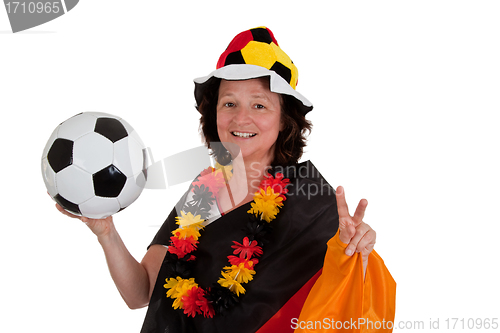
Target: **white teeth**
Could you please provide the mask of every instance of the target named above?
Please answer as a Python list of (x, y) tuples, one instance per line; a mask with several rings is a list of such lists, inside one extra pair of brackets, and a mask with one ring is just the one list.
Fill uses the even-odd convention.
[(247, 138), (252, 137), (256, 135), (256, 133), (248, 133), (236, 132), (232, 132), (233, 135), (236, 136), (244, 138)]

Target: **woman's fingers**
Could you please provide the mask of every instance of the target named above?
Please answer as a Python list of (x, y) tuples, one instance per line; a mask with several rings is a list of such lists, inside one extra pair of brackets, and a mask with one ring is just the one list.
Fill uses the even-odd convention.
[(365, 236), (369, 236), (367, 239), (367, 243), (365, 244), (358, 244), (358, 248), (363, 258), (363, 260), (367, 260), (369, 255), (373, 250), (375, 244), (376, 234), (374, 230), (371, 230), (370, 232), (365, 235)]
[(365, 223), (361, 223), (356, 229), (356, 233), (352, 238), (347, 247), (345, 253), (350, 256), (356, 252), (362, 253), (363, 257), (368, 256), (373, 249), (376, 239), (376, 233), (369, 225)]
[(56, 202), (56, 208), (63, 214), (69, 217), (79, 219), (83, 222), (85, 223), (89, 222), (89, 219), (87, 217), (75, 215), (71, 213), (70, 213), (63, 208), (58, 204)]
[(367, 261), (370, 253), (373, 250), (376, 238), (376, 233), (369, 225), (363, 222), (363, 220), (368, 203), (367, 199), (361, 199), (353, 216), (350, 215), (345, 198), (345, 193), (342, 186), (337, 186), (336, 193), (337, 206), (339, 217), (339, 238), (343, 243), (348, 244), (345, 250), (345, 254), (351, 256), (357, 252), (362, 254), (363, 261)]
[(356, 233), (356, 228), (351, 224), (347, 221), (340, 221), (339, 225), (340, 231), (339, 235), (340, 241), (341, 241), (346, 244), (349, 244)]
[(78, 216), (70, 213), (65, 210), (58, 204), (56, 204), (56, 208), (63, 214), (69, 217), (78, 219), (85, 223), (91, 230), (93, 233), (99, 237), (107, 234), (111, 231), (113, 222), (112, 215), (105, 218), (100, 219), (96, 219), (88, 218), (84, 216)]
[(354, 221), (357, 225), (361, 223), (365, 213), (368, 202), (366, 199), (361, 199), (358, 205), (354, 214), (353, 219)]
[(342, 186), (338, 186), (336, 190), (336, 194), (337, 206), (339, 217), (340, 219), (345, 218), (350, 218), (347, 203), (346, 203), (344, 190)]
[(347, 255), (351, 255), (356, 252), (360, 251), (357, 251), (358, 247), (358, 244), (366, 233), (367, 233), (369, 229), (368, 225), (363, 223), (356, 227), (355, 233), (349, 242), (345, 252)]
[(65, 215), (68, 216), (72, 218), (79, 218), (81, 217), (70, 213), (66, 211), (63, 207), (56, 203), (56, 205), (55, 205), (58, 210)]

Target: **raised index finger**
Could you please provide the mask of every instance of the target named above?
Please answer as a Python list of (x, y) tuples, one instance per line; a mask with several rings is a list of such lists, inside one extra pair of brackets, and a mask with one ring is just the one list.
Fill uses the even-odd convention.
[(336, 194), (338, 213), (340, 218), (350, 217), (347, 204), (345, 199), (345, 195), (344, 190), (342, 186), (338, 186), (336, 190)]

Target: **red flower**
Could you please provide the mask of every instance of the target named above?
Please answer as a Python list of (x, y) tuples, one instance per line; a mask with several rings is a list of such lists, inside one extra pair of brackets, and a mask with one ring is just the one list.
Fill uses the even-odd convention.
[(218, 191), (225, 186), (225, 181), (224, 177), (223, 172), (211, 167), (206, 168), (208, 169), (203, 170), (198, 178), (198, 180), (192, 183), (193, 187), (196, 185), (200, 186), (205, 184), (205, 188), (209, 188), (210, 191), (215, 195), (217, 195)]
[(180, 239), (174, 236), (172, 236), (171, 238), (170, 236), (171, 242), (171, 243), (168, 249), (169, 252), (175, 254), (180, 258), (182, 258), (187, 254), (194, 251), (196, 249), (196, 245), (199, 241), (195, 240), (193, 236), (191, 236), (185, 239)]
[(250, 242), (247, 236), (243, 240), (243, 244), (237, 243), (239, 242), (234, 241), (232, 242), (236, 245), (232, 245), (232, 248), (234, 248), (233, 254), (240, 254), (240, 258), (250, 258), (254, 255), (259, 256), (263, 253), (262, 248), (256, 245), (258, 244), (256, 240), (254, 240)]
[(255, 258), (251, 259), (242, 258), (235, 256), (228, 256), (229, 263), (232, 265), (239, 266), (239, 264), (243, 263), (245, 268), (250, 269), (254, 269), (254, 266), (258, 263), (258, 259)]
[(202, 312), (198, 305), (196, 304), (199, 298), (199, 297), (203, 297), (204, 292), (202, 288), (194, 287), (193, 287), (189, 290), (187, 290), (187, 293), (183, 296), (182, 297), (182, 301), (184, 312), (188, 317), (190, 316), (194, 317), (197, 314), (201, 314)]
[(289, 185), (290, 180), (283, 177), (285, 176), (281, 173), (277, 173), (275, 177), (269, 174), (268, 174), (264, 177), (266, 177), (261, 183), (259, 187), (265, 191), (267, 191), (267, 188), (270, 187), (273, 189), (274, 193), (280, 193), (280, 197), (282, 197), (284, 201), (286, 198), (284, 194), (288, 193), (288, 188), (287, 190), (286, 186)]
[(193, 317), (197, 314), (202, 314), (206, 317), (213, 318), (215, 312), (212, 306), (205, 297), (206, 291), (202, 288), (195, 286), (188, 290), (184, 296), (182, 296), (182, 301), (184, 313), (189, 317), (189, 316)]
[(196, 304), (203, 313), (203, 314), (205, 318), (210, 317), (208, 318), (213, 318), (215, 312), (210, 302), (204, 297), (205, 293), (203, 289), (203, 294), (200, 294), (197, 301), (196, 300)]

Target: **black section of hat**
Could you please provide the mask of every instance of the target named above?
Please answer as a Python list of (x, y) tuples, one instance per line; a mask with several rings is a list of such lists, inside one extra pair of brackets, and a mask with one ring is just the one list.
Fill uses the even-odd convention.
[(268, 30), (264, 28), (256, 28), (250, 30), (252, 34), (254, 42), (255, 41), (262, 42), (264, 43), (271, 44), (271, 42), (273, 42), (272, 38)]
[(224, 65), (225, 66), (235, 64), (246, 64), (242, 54), (241, 51), (236, 51), (227, 55)]
[(284, 79), (290, 84), (291, 83), (292, 73), (290, 69), (281, 63), (277, 61), (276, 61), (270, 69), (274, 71)]

